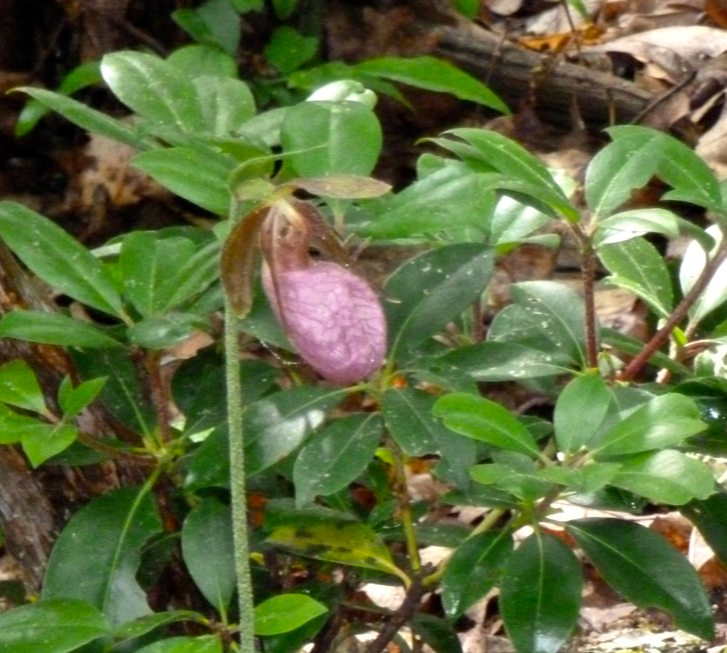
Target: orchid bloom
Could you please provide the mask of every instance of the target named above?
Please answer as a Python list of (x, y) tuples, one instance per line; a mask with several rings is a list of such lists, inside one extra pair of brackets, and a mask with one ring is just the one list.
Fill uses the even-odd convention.
[[(311, 204), (286, 196), (248, 215), (250, 221), (230, 237), (223, 253), (223, 277), (228, 295), (240, 304), (235, 310), (239, 315), (248, 311), (251, 300), (250, 282), (253, 268), (251, 239), (257, 240), (263, 255), (262, 281), (264, 290), (273, 309), (301, 358), (327, 380), (342, 385), (354, 384), (364, 379), (382, 366), (386, 350), (387, 335), (385, 317), (377, 295), (365, 280), (339, 262), (315, 260), (310, 256), (309, 247), (316, 246), (325, 254), (344, 262), (346, 255), (319, 213)], [(236, 267), (246, 276), (243, 291), (229, 276)], [(242, 260), (235, 267), (234, 258), (239, 259), (242, 245)]]

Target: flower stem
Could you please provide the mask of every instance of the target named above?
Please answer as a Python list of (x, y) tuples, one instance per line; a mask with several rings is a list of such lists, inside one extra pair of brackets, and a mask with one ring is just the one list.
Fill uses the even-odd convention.
[(229, 451), (231, 495), (235, 570), (236, 572), (239, 603), (240, 653), (255, 653), (255, 641), (253, 628), (254, 616), (254, 607), (249, 559), (244, 462), (244, 447), (242, 418), (241, 383), (238, 334), (238, 319), (234, 316), (228, 296), (225, 300), (225, 328), (224, 332), (228, 415)]

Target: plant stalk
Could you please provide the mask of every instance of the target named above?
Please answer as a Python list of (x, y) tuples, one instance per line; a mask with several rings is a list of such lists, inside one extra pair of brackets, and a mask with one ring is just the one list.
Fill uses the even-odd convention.
[(407, 554), (409, 560), (410, 570), (416, 574), (420, 571), (421, 565), (414, 527), (410, 498), (407, 487), (406, 474), (402, 452), (398, 444), (389, 438), (389, 444), (388, 448), (392, 455), (394, 479), (392, 488), (396, 496), (399, 508), (399, 513), (405, 538)]
[(245, 463), (242, 416), (241, 383), (238, 332), (238, 321), (232, 310), (229, 298), (225, 296), (225, 323), (224, 332), (226, 383), (228, 412), (229, 454), (233, 537), (239, 606), (240, 640), (240, 653), (255, 653), (255, 641), (253, 628), (254, 618), (254, 606), (249, 557), (245, 478), (244, 467)]

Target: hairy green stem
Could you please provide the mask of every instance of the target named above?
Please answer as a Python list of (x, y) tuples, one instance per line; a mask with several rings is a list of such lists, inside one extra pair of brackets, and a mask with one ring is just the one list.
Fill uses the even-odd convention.
[(225, 326), (224, 333), (229, 445), (230, 479), (235, 566), (239, 603), (240, 653), (255, 653), (255, 641), (253, 629), (254, 615), (254, 607), (249, 559), (244, 460), (240, 362), (239, 358), (238, 321), (232, 310), (229, 298), (225, 297)]

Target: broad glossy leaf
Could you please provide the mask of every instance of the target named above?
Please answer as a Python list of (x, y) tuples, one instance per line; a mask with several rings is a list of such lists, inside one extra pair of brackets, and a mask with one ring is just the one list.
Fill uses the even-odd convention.
[(169, 610), (164, 612), (154, 613), (134, 620), (126, 623), (115, 629), (114, 636), (118, 639), (133, 639), (146, 634), (157, 628), (173, 623), (177, 623), (183, 621), (194, 621), (200, 623), (206, 623), (208, 618), (200, 613), (184, 610)]
[(713, 473), (701, 461), (674, 450), (669, 449), (631, 458), (623, 463), (619, 472), (609, 482), (615, 486), (645, 497), (655, 502), (673, 505), (682, 505), (693, 499), (706, 499), (715, 491), (715, 479)]
[(417, 612), (412, 616), (411, 625), (413, 630), (430, 649), (436, 653), (462, 653), (462, 645), (457, 633), (452, 625), (443, 619), (434, 615), (422, 612)]
[(606, 282), (616, 285), (632, 292), (641, 298), (663, 317), (669, 316), (673, 308), (673, 295), (670, 275), (663, 258), (652, 244), (641, 238), (635, 238), (628, 241), (604, 245), (598, 248), (598, 256), (611, 273)]
[(295, 511), (288, 509), (282, 517), (278, 517), (266, 542), (304, 556), (341, 564), (372, 569), (389, 573), (403, 579), (407, 576), (396, 566), (386, 545), (372, 529), (350, 517), (327, 510), (317, 509), (305, 511)]
[[(236, 60), (216, 45), (199, 43), (175, 49), (166, 59), (167, 63), (172, 65), (194, 80), (204, 76), (228, 78), (237, 78), (238, 74)], [(200, 98), (200, 102), (204, 102), (204, 98)]]
[(569, 356), (556, 352), (549, 352), (510, 342), (489, 341), (468, 346), (460, 347), (442, 357), (441, 361), (456, 368), (476, 380), (484, 382), (519, 381), (533, 378), (548, 377), (567, 373), (572, 364), (572, 360)]
[(503, 195), (498, 200), (491, 219), (490, 235), (493, 245), (500, 245), (518, 243), (552, 220), (550, 216), (509, 196)]
[(55, 425), (38, 423), (38, 424), (24, 428), (22, 435), (21, 444), (23, 450), (33, 467), (38, 467), (45, 461), (68, 448), (76, 439), (78, 435), (78, 430), (75, 426), (61, 424)]
[(192, 335), (196, 329), (204, 328), (208, 325), (197, 314), (174, 313), (146, 318), (127, 328), (127, 335), (131, 343), (147, 349), (165, 349), (181, 343)]
[(207, 600), (220, 614), (225, 615), (236, 586), (232, 524), (230, 508), (220, 503), (217, 499), (210, 497), (195, 506), (185, 519), (182, 528), (181, 536), (182, 556), (192, 578), (199, 589)]
[(463, 229), (477, 229), (485, 234), (495, 203), (495, 196), (488, 175), (471, 170), (462, 162), (450, 161), (439, 169), (421, 178), (392, 197), (386, 198), (383, 212), (362, 230), (364, 234), (376, 238), (404, 238), (426, 234), (441, 234), (452, 235)]
[[(608, 345), (619, 352), (634, 356), (638, 355), (643, 349), (644, 345), (642, 341), (626, 335), (615, 329), (603, 327), (600, 330), (602, 342)], [(656, 352), (649, 360), (649, 364), (667, 369), (675, 374), (687, 376), (691, 374), (691, 370), (681, 363), (671, 358), (664, 352)]]
[(89, 132), (99, 134), (138, 149), (145, 149), (151, 145), (143, 139), (134, 127), (115, 119), (80, 102), (64, 95), (44, 89), (32, 87), (20, 87), (15, 90), (28, 94), (44, 106), (58, 113), (74, 124)]
[[(727, 301), (727, 285), (723, 281), (727, 272), (727, 262), (724, 262), (715, 272), (712, 278), (697, 300), (690, 309), (689, 314), (692, 319), (698, 321)], [(705, 252), (699, 243), (693, 241), (688, 247), (683, 258), (679, 273), (680, 282), (682, 290), (685, 294), (691, 289), (706, 265), (707, 259)], [(715, 249), (720, 245), (722, 239), (720, 229), (716, 225), (708, 228), (706, 232), (716, 240)], [(710, 257), (715, 252), (713, 248)]]
[(89, 322), (81, 321), (60, 313), (53, 313), (38, 311), (13, 310), (0, 318), (0, 337), (13, 338), (34, 342), (71, 347), (93, 348), (110, 347), (119, 347), (122, 343), (107, 335), (100, 329)]
[(653, 154), (658, 162), (657, 175), (674, 189), (665, 195), (665, 199), (688, 202), (701, 206), (720, 214), (723, 208), (723, 201), (720, 186), (714, 174), (704, 160), (697, 155), (693, 149), (665, 132), (633, 125), (609, 127), (608, 132), (617, 141), (622, 138), (642, 138), (644, 143), (654, 142), (658, 150)]
[(135, 653), (223, 653), (223, 648), (221, 640), (217, 636), (209, 635), (195, 637), (175, 637), (164, 639), (144, 647), (137, 649)]
[(441, 439), (451, 436), (451, 432), (442, 426), (441, 422), (432, 417), (432, 408), (436, 398), (424, 391), (413, 388), (390, 388), (383, 395), (381, 401), (382, 414), (388, 431), (391, 436), (408, 456), (421, 456), (438, 451), (438, 444)]
[[(184, 432), (188, 435), (216, 427), (227, 419), (227, 406), (225, 394), (218, 391), (225, 385), (225, 375), (224, 363), (216, 353), (207, 350), (182, 363), (172, 379), (172, 391), (175, 403), (185, 416)], [(260, 360), (243, 360), (241, 364), (242, 406), (250, 404), (276, 389), (276, 380), (279, 374), (278, 370)]]
[(446, 564), (442, 582), (442, 599), (447, 616), (451, 619), (455, 619), (465, 612), (470, 606), (483, 597), (501, 578), (504, 565), (513, 550), (512, 534), (507, 530), (475, 534), (465, 540), (454, 552)]
[(556, 653), (571, 634), (578, 620), (582, 588), (581, 564), (571, 550), (560, 540), (547, 534), (535, 532), (520, 545), (505, 563), (500, 588), (500, 610), (508, 635), (519, 653)]
[(303, 102), (289, 108), (283, 121), (281, 139), (284, 149), (289, 155), (289, 160), (299, 176), (315, 178), (341, 174), (367, 175), (371, 173), (381, 151), (382, 141), (381, 127), (373, 111), (360, 102), (346, 101), (342, 102)]
[(12, 444), (20, 442), (24, 433), (37, 427), (47, 428), (49, 425), (36, 418), (25, 415), (21, 415), (12, 410), (3, 403), (0, 402), (0, 444)]
[(355, 66), (357, 72), (406, 84), (427, 90), (451, 94), (460, 99), (474, 102), (494, 109), (504, 114), (510, 113), (506, 104), (486, 86), (479, 81), (448, 62), (427, 55), (411, 58), (384, 57), (367, 60)]
[(210, 211), (222, 215), (227, 214), (230, 208), (230, 194), (227, 182), (230, 174), (236, 165), (233, 159), (184, 147), (171, 147), (163, 149), (150, 150), (137, 155), (132, 161), (132, 165), (143, 171), (177, 195)]
[(96, 608), (82, 601), (66, 598), (65, 599), (45, 600), (29, 604), (0, 613), (0, 650), (6, 653), (69, 653), (94, 640), (111, 634), (111, 628), (107, 620)]
[(150, 494), (139, 495), (139, 488), (124, 488), (96, 498), (75, 514), (67, 524), (56, 541), (47, 566), (42, 595), (46, 599), (66, 597), (84, 600), (100, 610), (114, 626), (150, 613), (145, 594), (135, 578), (141, 561), (141, 549), (150, 538), (161, 532), (162, 525)]
[[(446, 133), (455, 135), (470, 144), (479, 154), (483, 161), (492, 166), (502, 174), (538, 189), (540, 197), (556, 208), (570, 220), (576, 221), (580, 220), (578, 212), (565, 195), (543, 163), (514, 141), (494, 131), (471, 128), (455, 128)], [(438, 139), (441, 146), (444, 139)]]
[(696, 499), (678, 508), (697, 528), (708, 544), (723, 564), (727, 561), (727, 491), (723, 488), (718, 488), (713, 494), (704, 500)]
[(21, 359), (17, 359), (6, 363), (0, 367), (0, 401), (44, 415), (48, 414), (43, 393), (34, 372), (27, 362)]
[(117, 51), (103, 57), (101, 65), (102, 76), (115, 95), (126, 105), (148, 121), (194, 135), (202, 131), (204, 126), (195, 88), (191, 80), (174, 66), (156, 56), (147, 53), (128, 51)]
[(275, 596), (261, 603), (255, 607), (254, 621), (255, 634), (259, 636), (269, 636), (284, 633), (298, 628), (309, 621), (329, 611), (323, 604), (304, 594), (294, 593), (289, 593)]
[(646, 233), (659, 233), (671, 238), (676, 238), (679, 234), (679, 224), (677, 216), (670, 211), (657, 208), (645, 208), (626, 211), (611, 216), (601, 221), (596, 236), (596, 246), (624, 241)]
[(633, 190), (644, 186), (654, 176), (664, 151), (664, 144), (657, 136), (657, 132), (643, 132), (620, 136), (597, 153), (587, 168), (585, 180), (585, 197), (590, 211), (598, 221), (611, 214), (629, 199)]
[(604, 379), (598, 373), (587, 373), (574, 379), (565, 386), (556, 403), (554, 411), (554, 426), (556, 440), (561, 451), (567, 455), (577, 452), (596, 434), (603, 423), (613, 400), (612, 395)]
[(401, 266), (390, 276), (385, 285), (385, 293), (394, 300), (385, 305), (390, 333), (390, 356), (396, 358), (404, 350), (410, 351), (424, 340), (438, 332), (479, 298), (490, 278), (493, 264), (493, 251), (489, 247), (473, 243), (462, 243), (442, 247), (417, 256)]
[(528, 313), (529, 320), (538, 324), (545, 337), (554, 345), (555, 351), (563, 353), (580, 362), (585, 368), (586, 364), (584, 348), (585, 329), (584, 306), (582, 298), (576, 291), (560, 283), (549, 281), (531, 281), (513, 284), (510, 288), (512, 299)]
[(235, 135), (243, 123), (255, 116), (255, 103), (254, 98), (249, 88), (243, 81), (233, 78), (207, 75), (194, 79), (193, 83), (197, 90), (206, 132), (218, 137), (229, 137)]
[(648, 451), (672, 446), (705, 429), (707, 425), (699, 420), (700, 411), (692, 399), (676, 393), (668, 393), (652, 399), (629, 414), (606, 433), (598, 444), (590, 447), (595, 455), (601, 458)]
[(678, 627), (705, 639), (712, 639), (714, 626), (710, 604), (699, 576), (685, 556), (659, 535), (636, 523), (618, 519), (589, 518), (570, 521), (565, 524), (567, 530), (607, 582), (626, 599), (641, 608), (654, 607), (667, 611), (672, 615)]
[(0, 236), (29, 269), (52, 287), (89, 306), (116, 316), (122, 313), (121, 298), (107, 269), (89, 251), (62, 229), (43, 216), (19, 204), (12, 202), (0, 202)]
[(441, 418), (446, 426), (456, 432), (505, 450), (517, 452), (536, 459), (540, 454), (540, 450), (529, 430), (505, 408), (499, 404), (484, 398), (462, 393), (451, 393), (438, 399), (434, 406), (433, 414)]
[(255, 474), (280, 461), (297, 448), (312, 431), (322, 425), (328, 414), (341, 400), (344, 393), (319, 387), (298, 387), (276, 393), (249, 405), (243, 414), (243, 426), (245, 441), (246, 470), (248, 475)]
[(293, 480), (296, 492), (296, 504), (300, 507), (312, 501), (318, 495), (327, 496), (345, 488), (363, 472), (373, 459), (380, 443), (383, 427), (380, 415), (375, 413), (358, 415), (350, 415), (335, 421), (320, 432), (313, 435), (298, 453), (293, 470)]
[(319, 46), (319, 38), (312, 36), (306, 36), (291, 26), (286, 24), (279, 27), (274, 31), (268, 44), (264, 50), (265, 59), (285, 77), (296, 70), (315, 56)]
[(528, 504), (532, 504), (553, 490), (553, 483), (537, 474), (533, 471), (529, 473), (522, 473), (508, 464), (491, 463), (472, 466), (469, 471), (471, 478), (478, 483), (492, 486), (507, 493)]

